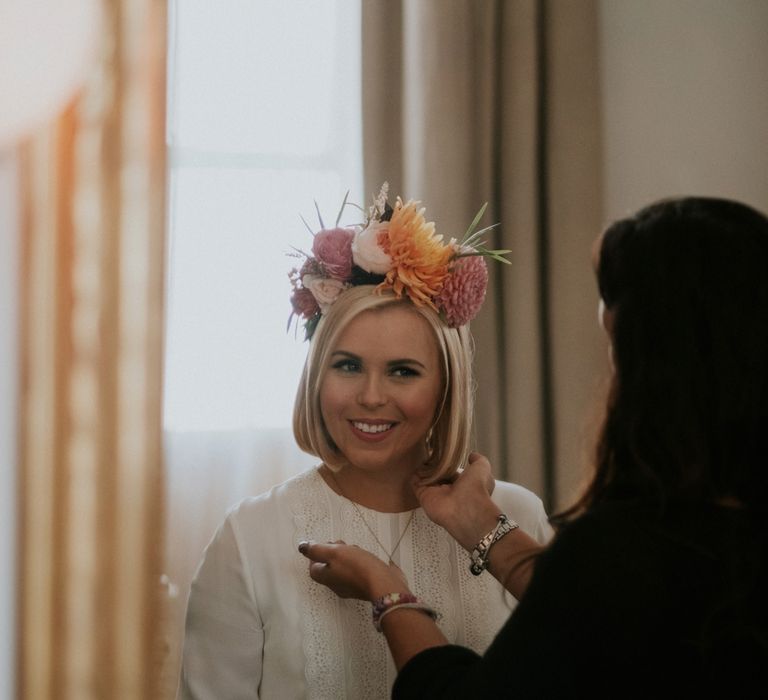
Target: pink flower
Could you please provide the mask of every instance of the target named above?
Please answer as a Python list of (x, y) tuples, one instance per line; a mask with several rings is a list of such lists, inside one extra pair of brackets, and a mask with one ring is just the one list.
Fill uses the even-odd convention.
[(322, 230), (315, 234), (312, 250), (315, 257), (324, 267), (327, 274), (334, 279), (344, 281), (350, 278), (353, 264), (351, 247), (354, 236), (354, 231), (350, 229), (340, 228)]
[(303, 287), (309, 290), (319, 305), (321, 312), (325, 313), (330, 306), (335, 302), (339, 295), (348, 285), (337, 279), (323, 277), (306, 274), (302, 279)]
[(486, 262), (483, 256), (476, 255), (459, 258), (454, 262), (440, 292), (435, 299), (437, 307), (443, 312), (448, 326), (453, 327), (460, 327), (472, 320), (478, 312), (484, 300), (487, 286), (488, 276)]
[(310, 290), (306, 288), (295, 288), (290, 299), (293, 311), (297, 315), (309, 320), (320, 311), (320, 306)]

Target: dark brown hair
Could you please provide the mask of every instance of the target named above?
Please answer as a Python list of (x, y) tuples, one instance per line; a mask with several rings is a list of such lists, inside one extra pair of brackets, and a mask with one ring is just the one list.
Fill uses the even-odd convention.
[(554, 519), (561, 523), (609, 499), (646, 498), (663, 503), (669, 500), (729, 501), (744, 505), (756, 513), (767, 510), (768, 488), (768, 218), (744, 204), (724, 199), (691, 197), (661, 201), (609, 226), (602, 238), (596, 271), (600, 295), (611, 315), (612, 356), (615, 369), (607, 401), (606, 414), (596, 448), (594, 477), (580, 500)]

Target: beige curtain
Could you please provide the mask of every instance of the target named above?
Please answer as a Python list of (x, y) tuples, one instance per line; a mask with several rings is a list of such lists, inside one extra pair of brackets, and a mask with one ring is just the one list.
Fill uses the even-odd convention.
[(20, 153), (22, 210), (20, 460), (19, 696), (26, 700), (160, 697), (162, 598), (159, 567), (162, 539), (161, 505), (160, 392), (164, 226), (164, 113), (165, 3), (160, 0), (104, 0), (102, 9), (101, 54), (80, 96), (52, 124), (35, 135)]
[(363, 90), (365, 189), (372, 194), (386, 178), (396, 193), (422, 200), (441, 233), (459, 236), (483, 202), (490, 202), (484, 223), (501, 222), (492, 244), (512, 250), (510, 267), (493, 266), (488, 298), (472, 329), (477, 343), (478, 402), (476, 416), (477, 447), (490, 456), (499, 476), (525, 485), (543, 496), (549, 509), (563, 505), (574, 496), (593, 422), (592, 410), (605, 348), (596, 325), (596, 294), (590, 268), (590, 246), (601, 225), (597, 0), (363, 0)]

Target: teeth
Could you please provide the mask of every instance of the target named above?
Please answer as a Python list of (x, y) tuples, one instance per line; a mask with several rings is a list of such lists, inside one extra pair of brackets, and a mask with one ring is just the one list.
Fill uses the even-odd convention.
[(379, 424), (373, 425), (365, 423), (359, 422), (353, 422), (354, 427), (363, 432), (370, 433), (379, 433), (384, 432), (390, 429), (393, 424)]

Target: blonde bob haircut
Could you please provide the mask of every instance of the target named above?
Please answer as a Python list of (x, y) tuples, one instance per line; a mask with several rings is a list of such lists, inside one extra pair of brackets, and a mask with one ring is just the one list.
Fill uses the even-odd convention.
[(424, 464), (423, 477), (432, 483), (450, 477), (465, 464), (469, 453), (472, 425), (474, 393), (474, 381), (472, 372), (473, 342), (467, 327), (449, 328), (440, 318), (436, 311), (426, 306), (416, 306), (407, 298), (398, 298), (391, 292), (374, 293), (375, 286), (359, 285), (343, 292), (319, 321), (312, 338), (297, 392), (293, 415), (293, 430), (298, 446), (304, 451), (318, 457), (331, 469), (338, 470), (345, 464), (345, 460), (331, 438), (323, 421), (320, 404), (320, 391), (334, 347), (340, 334), (355, 317), (364, 312), (374, 311), (404, 303), (427, 321), (435, 337), (442, 362), (442, 399), (437, 409), (431, 432), (427, 439), (428, 458)]

